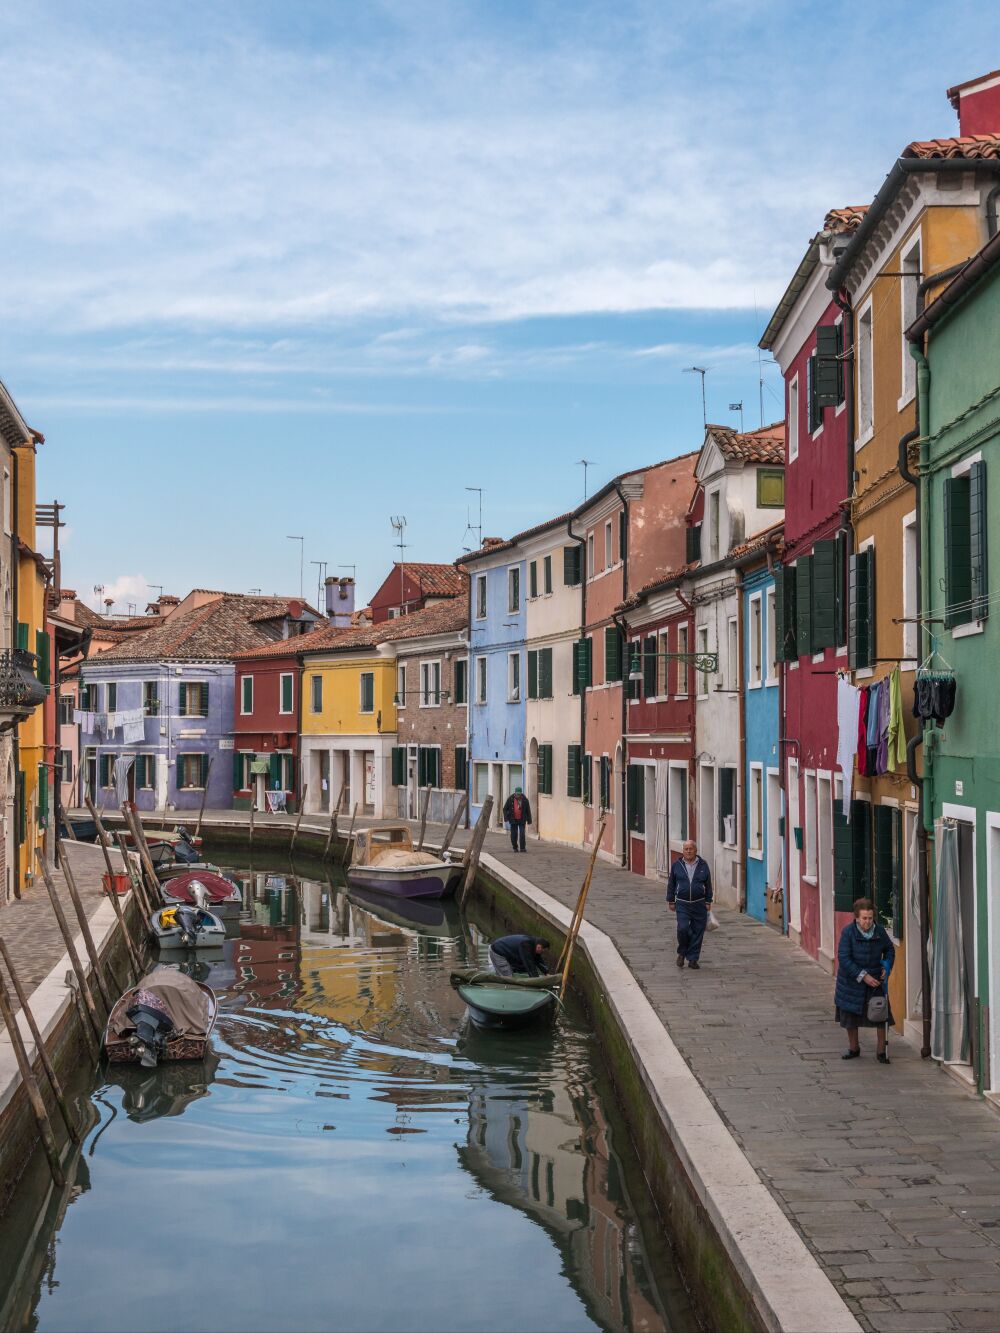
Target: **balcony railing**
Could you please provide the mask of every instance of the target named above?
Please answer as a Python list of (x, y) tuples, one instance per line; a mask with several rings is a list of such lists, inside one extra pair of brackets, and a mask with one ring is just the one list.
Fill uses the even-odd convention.
[(24, 649), (10, 649), (0, 651), (0, 728), (30, 715), (33, 710), (45, 701), (47, 691), (45, 685), (37, 677), (38, 656)]

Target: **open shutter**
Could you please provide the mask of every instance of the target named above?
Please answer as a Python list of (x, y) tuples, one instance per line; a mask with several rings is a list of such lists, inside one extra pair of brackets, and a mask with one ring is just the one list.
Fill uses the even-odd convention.
[(817, 652), (824, 648), (837, 646), (835, 622), (837, 544), (834, 540), (817, 541), (813, 548), (811, 571), (811, 652)]
[(988, 614), (987, 519), (986, 469), (985, 462), (977, 461), (971, 465), (969, 476), (970, 586), (970, 595), (972, 600), (971, 619), (984, 619)]
[(179, 699), (178, 710), (179, 716), (183, 717), (188, 715), (188, 685), (182, 682), (179, 686)]
[(289, 674), (283, 674), (281, 677), (281, 709), (283, 713), (291, 713), (293, 710), (293, 677)]
[(209, 758), (207, 754), (201, 754), (199, 757), (199, 787), (203, 788), (207, 787), (208, 779), (208, 774)]
[(279, 789), (281, 782), (281, 762), (280, 757), (276, 752), (269, 755), (269, 786), (273, 789)]
[(538, 663), (538, 650), (528, 650), (527, 657), (527, 699), (535, 699), (539, 698)]
[(529, 587), (528, 592), (529, 598), (537, 598), (538, 594), (537, 565), (537, 561), (530, 561), (528, 568), (528, 579)]
[(620, 629), (615, 625), (605, 627), (605, 681), (621, 681), (623, 673), (623, 641)]
[[(233, 764), (233, 787), (235, 793), (243, 790), (243, 779), (244, 757), (241, 752), (234, 753)], [(146, 784), (144, 780), (141, 785), (145, 786)], [(141, 762), (145, 763), (145, 757)]]
[(553, 698), (553, 651), (550, 646), (539, 651), (538, 672), (539, 676), (538, 683), (539, 698), (549, 699)]
[(455, 789), (459, 791), (466, 790), (468, 783), (467, 749), (463, 746), (455, 746)]
[(48, 824), (49, 800), (48, 771), (45, 764), (38, 764), (37, 810), (37, 819), (39, 827), (46, 828)]
[(578, 545), (564, 547), (564, 582), (568, 587), (581, 584), (582, 547)]
[(16, 648), (23, 650), (28, 650), (29, 642), (29, 628), (27, 622), (17, 622), (16, 639)]
[(877, 804), (874, 809), (874, 865), (875, 903), (879, 921), (898, 938), (901, 910), (901, 816), (898, 807)]
[(585, 804), (590, 805), (592, 802), (592, 758), (588, 753), (582, 756), (582, 797)]
[(645, 767), (640, 765), (629, 765), (627, 772), (627, 823), (630, 830), (642, 834), (645, 830)]
[(842, 812), (842, 804), (839, 800), (834, 803), (834, 911), (847, 912), (851, 910), (854, 899), (858, 896), (854, 891), (853, 834), (853, 827)]
[(972, 619), (970, 603), (971, 594), (970, 521), (970, 480), (968, 474), (944, 479), (944, 535), (946, 578), (946, 600), (945, 625), (951, 627), (966, 623)]
[(812, 557), (808, 556), (799, 559), (795, 567), (796, 575), (796, 655), (800, 657), (809, 655), (812, 650)]
[(644, 639), (643, 650), (643, 691), (646, 698), (655, 697), (657, 690), (657, 669), (656, 640), (655, 636), (649, 636)]
[(391, 785), (398, 786), (404, 785), (405, 781), (405, 774), (404, 761), (405, 751), (403, 747), (393, 746), (391, 750)]
[(600, 786), (599, 797), (601, 810), (608, 810), (610, 806), (610, 761), (608, 756), (604, 755), (600, 757)]
[(781, 569), (780, 602), (776, 602), (776, 619), (780, 660), (785, 661), (797, 661), (797, 640), (796, 627), (797, 605), (797, 577), (794, 566)]
[(582, 747), (578, 745), (569, 745), (567, 749), (567, 797), (580, 797), (582, 790)]
[(840, 362), (838, 358), (840, 339), (840, 327), (835, 325), (820, 326), (816, 332), (816, 354), (813, 372), (813, 394), (818, 414), (826, 407), (836, 407), (841, 398), (841, 383)]
[(48, 633), (43, 631), (36, 631), (36, 652), (38, 659), (38, 667), (37, 672), (39, 681), (44, 685), (48, 686), (51, 680), (50, 645), (50, 637)]
[(417, 762), (417, 777), (418, 787), (422, 788), (427, 785), (427, 751), (424, 746), (418, 747)]
[(701, 557), (701, 538), (702, 528), (700, 524), (686, 527), (686, 563), (694, 563), (699, 561)]
[(871, 665), (874, 655), (874, 552), (870, 548), (852, 555), (849, 563), (848, 586), (848, 636), (849, 666), (854, 669)]
[(578, 694), (591, 684), (591, 662), (592, 658), (591, 647), (592, 642), (588, 637), (574, 642), (573, 649), (573, 694)]
[(846, 534), (839, 531), (834, 541), (834, 630), (835, 646), (846, 645), (847, 637), (846, 544)]
[(873, 897), (872, 838), (872, 807), (868, 801), (852, 801), (852, 815), (855, 897)]
[(538, 747), (538, 789), (541, 794), (551, 795), (552, 787), (552, 745), (545, 744)]
[(201, 682), (199, 686), (200, 704), (200, 711), (201, 715), (207, 717), (209, 709), (209, 686), (208, 682)]

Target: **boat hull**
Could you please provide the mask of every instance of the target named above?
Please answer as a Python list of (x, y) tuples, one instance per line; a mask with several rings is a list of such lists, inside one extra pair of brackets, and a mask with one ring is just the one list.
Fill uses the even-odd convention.
[(355, 888), (373, 891), (391, 897), (413, 899), (423, 898), (438, 899), (449, 897), (454, 893), (461, 875), (461, 866), (441, 864), (406, 867), (380, 868), (376, 866), (352, 866), (347, 869), (347, 883)]
[[(209, 999), (209, 1020), (205, 1034), (188, 1034), (168, 1037), (159, 1058), (160, 1063), (203, 1060), (209, 1049), (218, 1014), (218, 1000), (211, 988), (201, 982), (195, 982)], [(105, 1056), (111, 1064), (139, 1064), (141, 1057), (140, 1047), (129, 1038), (115, 1034), (112, 1026), (120, 1010), (126, 1010), (136, 987), (130, 987), (113, 1007), (103, 1036), (102, 1047)]]
[(485, 1029), (506, 1030), (526, 1027), (553, 1013), (556, 1003), (554, 994), (548, 990), (530, 990), (499, 985), (473, 985), (458, 985), (458, 993), (467, 1005), (470, 1018), (477, 1027)]
[(215, 913), (209, 913), (210, 920), (198, 926), (193, 944), (183, 944), (182, 939), (182, 930), (180, 926), (166, 927), (162, 926), (162, 916), (166, 908), (154, 912), (151, 920), (152, 936), (154, 942), (161, 951), (195, 949), (217, 948), (224, 944), (226, 937), (225, 925)]

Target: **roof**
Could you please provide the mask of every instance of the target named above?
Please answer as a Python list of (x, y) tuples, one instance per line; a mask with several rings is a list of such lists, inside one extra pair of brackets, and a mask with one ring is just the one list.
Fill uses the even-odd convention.
[(783, 538), (784, 524), (783, 520), (755, 534), (747, 540), (734, 548), (728, 553), (727, 559), (739, 563), (751, 557), (760, 555), (769, 547), (777, 546)]
[(288, 607), (288, 599), (225, 594), (186, 613), (173, 615), (163, 623), (154, 623), (142, 635), (129, 635), (128, 639), (100, 655), (98, 661), (228, 660), (240, 651), (264, 645), (272, 641), (264, 629), (253, 623), (252, 617), (273, 607)]
[(855, 231), (860, 224), (869, 206), (868, 204), (833, 209), (828, 212), (824, 221), (824, 231), (837, 235), (841, 235)]
[(26, 446), (42, 441), (43, 437), (26, 423), (5, 385), (0, 380), (0, 436), (10, 449)]
[(490, 543), (474, 553), (464, 555), (458, 563), (470, 563), (482, 558), (513, 547), (519, 543), (553, 528), (566, 525), (573, 516), (574, 511), (570, 511), (553, 518), (549, 519), (530, 528), (522, 531), (505, 540), (490, 539)]
[(968, 88), (977, 86), (995, 79), (1000, 79), (1000, 70), (994, 70), (987, 73), (948, 88), (946, 94), (955, 111), (959, 110), (960, 94)]
[(376, 647), (383, 642), (395, 642), (458, 631), (468, 626), (469, 610), (467, 597), (452, 597), (439, 603), (381, 623), (354, 627), (337, 627), (328, 625), (303, 635), (234, 653), (233, 657), (243, 661), (252, 658), (310, 654), (316, 652), (349, 651)]
[(954, 159), (976, 160), (981, 159), (1000, 159), (1000, 134), (978, 134), (914, 142), (907, 146), (902, 153), (903, 159), (939, 160)]
[(393, 569), (398, 569), (402, 563), (406, 573), (417, 581), (423, 594), (427, 596), (452, 597), (461, 596), (466, 590), (465, 577), (455, 564), (445, 564), (421, 562), (393, 562)]
[(780, 331), (819, 263), (821, 244), (834, 236), (849, 235), (857, 229), (867, 210), (867, 205), (833, 208), (826, 214), (823, 229), (812, 238), (807, 248), (772, 315), (758, 345), (766, 350), (772, 349)]
[(906, 337), (912, 341), (919, 341), (924, 333), (940, 321), (1000, 260), (1000, 231), (988, 241), (984, 247), (965, 264), (961, 270), (925, 308), (905, 331)]
[(741, 433), (728, 426), (708, 424), (705, 431), (710, 434), (725, 458), (748, 463), (784, 464), (785, 424), (783, 420), (751, 431)]

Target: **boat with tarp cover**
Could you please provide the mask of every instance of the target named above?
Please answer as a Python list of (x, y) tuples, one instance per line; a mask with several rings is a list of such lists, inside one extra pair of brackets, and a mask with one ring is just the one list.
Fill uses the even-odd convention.
[(196, 872), (188, 871), (169, 880), (161, 888), (161, 895), (166, 906), (185, 904), (193, 905), (195, 901), (193, 886), (198, 883), (205, 889), (210, 909), (218, 916), (237, 915), (242, 906), (242, 892), (238, 884), (226, 877), (212, 872)]
[(371, 890), (396, 898), (443, 898), (453, 894), (463, 870), (458, 860), (445, 859), (414, 848), (409, 828), (402, 824), (382, 824), (358, 831), (355, 835), (352, 858), (347, 871), (347, 882), (354, 888)]
[(451, 981), (468, 1008), (470, 1018), (477, 1027), (495, 1029), (512, 1029), (526, 1026), (554, 1013), (558, 1001), (555, 993), (561, 982), (560, 975), (547, 975), (536, 977), (502, 977), (493, 971), (472, 969), (457, 969), (451, 973)]
[(218, 1011), (218, 1000), (213, 990), (176, 967), (161, 964), (141, 978), (137, 985), (128, 989), (113, 1007), (104, 1033), (103, 1051), (111, 1063), (137, 1063), (152, 1069), (161, 1061), (202, 1060), (208, 1050)]

